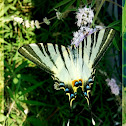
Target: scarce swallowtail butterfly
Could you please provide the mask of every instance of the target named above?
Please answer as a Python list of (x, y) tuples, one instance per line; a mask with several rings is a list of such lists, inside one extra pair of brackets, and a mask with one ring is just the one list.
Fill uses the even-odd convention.
[(100, 60), (111, 43), (113, 39), (115, 32), (114, 30), (109, 28), (104, 28), (106, 29), (99, 30), (86, 37), (83, 42), (80, 43), (78, 47), (72, 46), (68, 48), (62, 45), (60, 45), (49, 43), (45, 44), (43, 43), (31, 44), (25, 45), (19, 48), (19, 53), (36, 64), (37, 65), (43, 70), (48, 73), (51, 74), (55, 82), (54, 86), (56, 90), (63, 89), (69, 97), (70, 105), (71, 107), (72, 105), (72, 101), (76, 98), (77, 94), (77, 90), (80, 86), (81, 88), (84, 96), (87, 100), (88, 106), (90, 103), (90, 94), (92, 85), (94, 81), (95, 73), (95, 67)]

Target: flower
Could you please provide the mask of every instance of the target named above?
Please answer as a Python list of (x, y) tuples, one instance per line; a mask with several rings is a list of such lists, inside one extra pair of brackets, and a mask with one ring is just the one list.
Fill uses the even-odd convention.
[(83, 41), (85, 37), (86, 37), (94, 32), (95, 32), (96, 29), (94, 29), (87, 27), (81, 27), (78, 31), (74, 32), (73, 31), (73, 36), (74, 36), (71, 42), (71, 45), (75, 45), (76, 47), (80, 44), (79, 43)]
[(38, 20), (35, 20), (35, 25), (38, 30), (40, 28)]
[(26, 27), (27, 28), (31, 27), (30, 26), (30, 24), (28, 20), (26, 20), (25, 19), (24, 24)]
[(80, 30), (79, 30), (75, 32), (74, 31), (73, 36), (74, 36), (71, 42), (72, 46), (73, 45), (75, 44), (76, 48), (79, 44), (79, 43), (83, 41), (84, 37), (84, 35), (82, 31)]
[(95, 32), (99, 30), (105, 28), (102, 26), (96, 26), (94, 29), (89, 27), (83, 26), (81, 26), (79, 30), (75, 32), (73, 32), (73, 38), (71, 42), (71, 45), (75, 45), (77, 47), (81, 41), (82, 42), (88, 35), (90, 35)]
[(92, 124), (95, 125), (95, 122), (93, 118), (92, 119)]
[(90, 28), (90, 26), (93, 20), (94, 16), (93, 10), (90, 9), (92, 8), (83, 7), (85, 8), (82, 8), (78, 9), (78, 13), (77, 11), (76, 14), (77, 22), (76, 22), (78, 27), (80, 28), (79, 30), (73, 33), (73, 38), (71, 42), (71, 45), (75, 45), (77, 47), (81, 41), (82, 42), (84, 39), (84, 38), (101, 29), (103, 29), (103, 27), (101, 26), (97, 26), (93, 29), (94, 28)]
[(23, 21), (23, 19), (19, 17), (17, 17), (13, 15), (12, 14), (11, 19), (15, 21), (13, 23), (14, 27), (17, 23), (19, 23), (23, 25), (27, 28), (29, 28), (31, 26), (33, 28), (35, 28), (35, 25), (38, 30), (40, 27), (40, 25), (38, 24), (40, 24), (38, 20), (34, 20), (36, 21), (32, 20), (33, 21), (26, 20)]
[(20, 25), (23, 21), (23, 19), (19, 17), (16, 17), (12, 16), (13, 20), (16, 22), (20, 23)]
[(44, 19), (43, 17), (43, 22), (47, 24), (48, 26), (50, 23), (50, 22), (47, 18), (46, 16)]
[(67, 126), (71, 125), (70, 124), (70, 118), (67, 123)]
[(89, 25), (92, 23), (94, 16), (93, 10), (90, 9), (92, 8), (83, 7), (85, 8), (82, 8), (78, 9), (78, 12), (76, 12), (77, 24), (78, 27)]
[(108, 87), (109, 85), (112, 93), (112, 94), (119, 95), (119, 87), (116, 83), (116, 80), (112, 78), (110, 81), (110, 79), (106, 79), (106, 81), (108, 85)]
[(61, 20), (63, 15), (63, 14), (58, 11), (57, 10), (56, 15), (58, 20)]
[(32, 20), (30, 25), (31, 25), (32, 28), (36, 27), (35, 26), (34, 20)]
[(27, 116), (28, 113), (28, 109), (25, 109), (24, 112)]

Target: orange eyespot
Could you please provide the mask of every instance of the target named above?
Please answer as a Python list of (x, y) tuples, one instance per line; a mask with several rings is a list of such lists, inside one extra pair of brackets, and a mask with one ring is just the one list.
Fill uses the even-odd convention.
[[(75, 86), (75, 82), (77, 82), (81, 81), (82, 83), (82, 79), (78, 79), (80, 80), (73, 80), (72, 83), (73, 88)], [(83, 83), (82, 84), (83, 86)]]
[(78, 80), (82, 82), (82, 87), (83, 85), (83, 80), (81, 79)]
[(75, 82), (78, 82), (78, 80), (73, 80), (72, 83), (73, 88), (75, 86)]
[(82, 82), (82, 79), (80, 79), (78, 80)]

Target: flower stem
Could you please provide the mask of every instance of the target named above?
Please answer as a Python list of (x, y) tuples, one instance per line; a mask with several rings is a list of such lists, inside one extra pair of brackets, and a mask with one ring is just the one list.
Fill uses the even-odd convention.
[[(49, 19), (47, 20), (51, 20), (56, 18), (58, 16), (55, 16)], [(41, 22), (38, 24), (42, 24), (46, 22)]]
[(95, 21), (101, 9), (101, 8), (103, 5), (105, 1), (106, 0), (102, 0), (102, 1), (95, 15), (92, 23), (90, 27), (90, 29), (93, 25), (94, 26)]

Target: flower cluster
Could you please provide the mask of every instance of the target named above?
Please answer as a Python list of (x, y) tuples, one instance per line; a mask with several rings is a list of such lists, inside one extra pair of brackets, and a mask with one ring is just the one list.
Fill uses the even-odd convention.
[(19, 17), (11, 16), (11, 17), (14, 22), (13, 24), (14, 26), (18, 24), (17, 23), (21, 24), (25, 26), (27, 28), (31, 27), (34, 28), (36, 27), (38, 30), (40, 27), (40, 25), (38, 24), (40, 24), (38, 20), (33, 21), (35, 20), (30, 21), (28, 20), (23, 20), (23, 19)]
[(92, 8), (83, 7), (85, 8), (82, 8), (78, 9), (78, 12), (76, 12), (77, 23), (76, 21), (78, 28), (79, 26), (79, 30), (75, 32), (73, 32), (73, 38), (71, 42), (71, 45), (75, 45), (77, 47), (79, 44), (80, 43), (84, 40), (84, 38), (93, 33), (97, 31), (98, 30), (103, 29), (103, 27), (101, 26), (97, 26), (93, 29), (94, 28), (90, 28), (91, 24), (93, 20), (94, 16), (93, 10), (90, 9)]
[(78, 27), (90, 25), (92, 23), (94, 16), (93, 10), (90, 9), (92, 8), (83, 7), (85, 8), (82, 8), (78, 9), (78, 12), (76, 12), (77, 24)]
[(78, 46), (80, 42), (82, 42), (85, 37), (86, 37), (89, 32), (92, 33), (93, 31), (93, 29), (92, 28), (82, 27), (78, 30), (79, 31), (73, 32), (73, 36), (74, 36), (71, 42), (72, 46), (73, 44), (77, 47)]
[(89, 35), (90, 35), (98, 30), (103, 29), (103, 27), (101, 26), (97, 26), (93, 29), (94, 28), (90, 28), (88, 27), (83, 26), (79, 28), (81, 29), (77, 30), (79, 31), (73, 32), (73, 38), (71, 42), (71, 45), (75, 45), (77, 47), (84, 39), (85, 38)]
[(119, 95), (119, 87), (116, 83), (116, 80), (112, 78), (110, 81), (110, 79), (106, 79), (106, 81), (108, 85), (108, 87), (109, 85), (112, 93), (112, 94)]
[(63, 16), (63, 14), (61, 12), (57, 11), (56, 14), (58, 20), (61, 20)]

